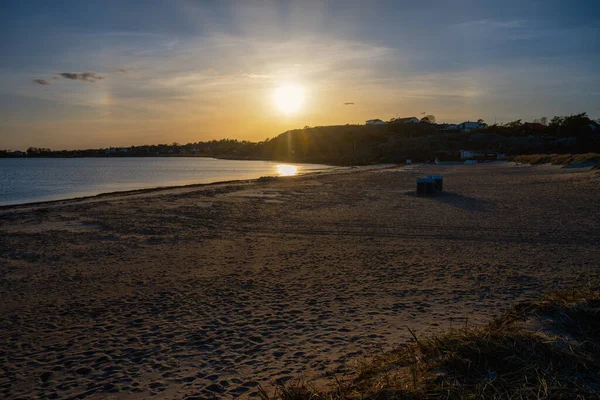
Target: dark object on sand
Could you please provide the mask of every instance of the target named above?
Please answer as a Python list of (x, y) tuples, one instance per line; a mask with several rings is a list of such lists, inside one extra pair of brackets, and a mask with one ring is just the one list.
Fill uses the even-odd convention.
[(418, 178), (417, 181), (417, 194), (426, 195), (435, 193), (436, 189), (435, 188), (435, 180), (428, 178)]
[(437, 175), (433, 176), (429, 176), (426, 178), (431, 179), (433, 179), (435, 183), (435, 187), (437, 191), (443, 191), (443, 176)]

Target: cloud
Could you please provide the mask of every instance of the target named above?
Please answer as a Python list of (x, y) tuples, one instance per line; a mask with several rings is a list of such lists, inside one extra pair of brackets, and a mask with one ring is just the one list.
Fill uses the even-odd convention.
[(465, 27), (483, 27), (485, 26), (494, 28), (503, 29), (519, 28), (524, 26), (526, 21), (517, 19), (511, 20), (498, 20), (480, 19), (478, 20), (469, 21), (456, 24), (456, 26)]
[(130, 72), (129, 70), (125, 69), (120, 69), (119, 68), (118, 73), (122, 74), (126, 74)]
[(51, 83), (43, 79), (33, 79), (32, 82), (42, 85), (50, 85)]
[(70, 72), (62, 72), (64, 73), (59, 73), (58, 75), (66, 79), (75, 80), (79, 80), (89, 82), (95, 82), (96, 80), (100, 80), (106, 78), (103, 76), (101, 76), (93, 72), (74, 73)]
[(273, 77), (270, 75), (260, 74), (248, 73), (244, 73), (243, 76), (246, 77), (253, 79), (269, 79)]
[(355, 103), (353, 102), (344, 102), (343, 104), (347, 106), (350, 105), (355, 105)]
[(521, 20), (509, 20), (507, 21), (497, 21), (493, 22), (493, 26), (497, 27), (498, 28), (519, 28), (524, 26), (525, 25), (525, 21)]

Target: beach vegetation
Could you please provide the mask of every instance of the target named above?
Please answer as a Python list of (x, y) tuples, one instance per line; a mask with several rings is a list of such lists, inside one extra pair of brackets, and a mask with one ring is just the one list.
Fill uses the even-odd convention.
[(302, 380), (295, 381), (285, 386), (277, 386), (272, 394), (262, 391), (263, 400), (402, 399), (575, 399), (599, 398), (600, 391), (600, 286), (587, 286), (554, 293), (540, 300), (520, 303), (485, 326), (454, 329), (435, 336), (421, 337), (411, 330), (413, 342), (401, 346), (395, 350), (376, 355), (360, 364), (351, 378), (337, 377), (332, 388), (317, 388)]
[(600, 153), (585, 153), (583, 154), (545, 154), (523, 155), (512, 157), (511, 160), (521, 164), (529, 164), (533, 165), (544, 164), (560, 165), (583, 164), (587, 163), (600, 164)]

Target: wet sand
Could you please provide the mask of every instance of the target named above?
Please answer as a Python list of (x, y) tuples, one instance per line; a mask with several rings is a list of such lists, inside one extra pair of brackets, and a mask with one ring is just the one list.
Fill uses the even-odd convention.
[[(487, 322), (515, 302), (538, 297), (548, 291), (597, 280), (600, 274), (600, 212), (600, 177), (585, 169), (488, 164), (353, 169), (336, 173), (172, 189), (0, 209), (0, 398), (179, 399), (255, 397), (259, 387), (301, 376), (321, 382), (350, 371), (361, 358), (411, 339), (407, 326), (421, 336), (453, 327)], [(446, 194), (425, 198), (414, 195), (415, 177), (430, 174), (445, 175)]]

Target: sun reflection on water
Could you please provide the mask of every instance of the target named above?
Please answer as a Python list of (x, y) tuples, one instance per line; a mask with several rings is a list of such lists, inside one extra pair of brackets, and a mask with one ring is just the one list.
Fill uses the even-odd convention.
[(291, 165), (284, 164), (280, 164), (276, 166), (276, 168), (279, 176), (293, 176), (297, 174), (298, 172), (298, 167)]

